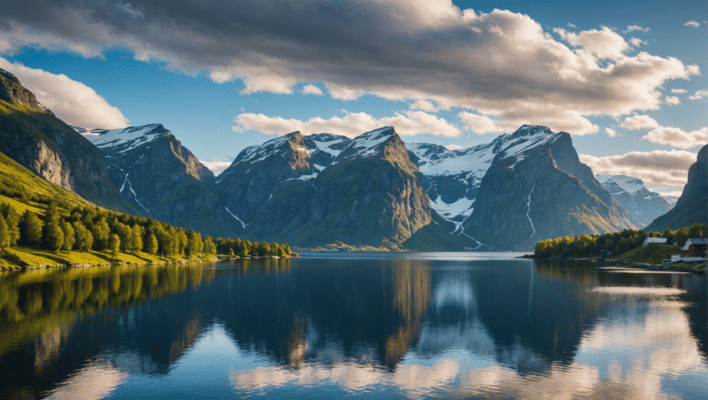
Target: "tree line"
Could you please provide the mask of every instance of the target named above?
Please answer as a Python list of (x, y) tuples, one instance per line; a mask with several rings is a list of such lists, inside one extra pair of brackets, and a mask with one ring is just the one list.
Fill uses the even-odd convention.
[(567, 236), (539, 241), (535, 247), (534, 255), (541, 258), (556, 257), (586, 257), (598, 255), (603, 250), (613, 251), (617, 255), (640, 246), (646, 237), (657, 237), (666, 238), (668, 243), (683, 246), (688, 238), (698, 238), (708, 233), (708, 224), (696, 224), (675, 230), (667, 228), (662, 232), (645, 232), (641, 230), (625, 230), (621, 232), (609, 233), (598, 235), (581, 235), (573, 237)]
[(47, 204), (44, 214), (40, 216), (28, 210), (20, 214), (9, 204), (0, 202), (0, 250), (17, 245), (54, 252), (71, 250), (87, 252), (94, 251), (115, 253), (120, 252), (131, 253), (144, 252), (157, 255), (193, 257), (200, 253), (215, 255), (218, 251), (223, 254), (254, 255), (278, 255), (283, 256), (292, 254), (289, 246), (272, 243), (252, 243), (247, 240), (218, 238), (214, 240), (209, 236), (203, 239), (200, 234), (191, 229), (187, 231), (180, 227), (148, 218), (88, 207), (59, 208), (56, 201), (50, 200)]

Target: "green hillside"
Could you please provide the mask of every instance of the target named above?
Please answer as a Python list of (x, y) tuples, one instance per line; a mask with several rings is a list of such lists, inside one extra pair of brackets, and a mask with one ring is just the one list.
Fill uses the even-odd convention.
[(176, 262), (186, 260), (211, 258), (216, 256), (217, 248), (224, 254), (235, 254), (231, 251), (239, 246), (236, 253), (243, 255), (253, 254), (260, 256), (288, 256), (292, 254), (288, 245), (231, 240), (204, 238), (198, 233), (149, 218), (125, 214), (101, 208), (87, 201), (70, 191), (48, 182), (0, 152), (0, 269), (10, 269), (46, 265), (100, 265), (124, 263), (139, 264)]

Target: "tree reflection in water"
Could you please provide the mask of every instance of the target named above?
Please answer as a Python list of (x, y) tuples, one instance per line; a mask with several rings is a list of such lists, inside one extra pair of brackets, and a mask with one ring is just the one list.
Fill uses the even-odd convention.
[[(58, 387), (89, 392), (85, 380), (105, 376), (106, 386), (90, 389), (102, 396), (110, 393), (131, 375), (167, 376), (204, 335), (218, 325), (243, 357), (261, 357), (271, 364), (251, 369), (223, 371), (237, 390), (261, 390), (290, 385), (332, 384), (355, 393), (375, 387), (395, 387), (415, 396), (432, 395), (456, 382), (461, 396), (534, 397), (548, 384), (573, 396), (568, 382), (581, 379), (588, 383), (587, 394), (623, 393), (605, 384), (616, 377), (626, 385), (629, 373), (649, 379), (669, 371), (661, 366), (643, 369), (577, 363), (589, 354), (604, 354), (604, 342), (615, 346), (622, 335), (606, 321), (625, 321), (624, 330), (643, 342), (647, 354), (667, 354), (693, 361), (681, 368), (692, 368), (706, 359), (706, 323), (705, 278), (688, 275), (608, 273), (589, 264), (567, 262), (429, 261), (398, 259), (342, 259), (246, 260), (206, 267), (148, 266), (31, 271), (0, 275), (0, 397), (39, 397)], [(675, 287), (679, 296), (638, 298), (622, 288), (639, 287)], [(656, 321), (669, 321), (681, 338), (663, 345), (644, 328), (659, 332)]]

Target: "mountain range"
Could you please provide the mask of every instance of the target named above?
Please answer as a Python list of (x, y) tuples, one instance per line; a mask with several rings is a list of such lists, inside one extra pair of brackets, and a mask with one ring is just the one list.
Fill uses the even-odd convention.
[(217, 237), (247, 237), (252, 240), (286, 242), (299, 247), (337, 246), (359, 248), (433, 250), (529, 250), (541, 239), (618, 231), (648, 224), (667, 202), (640, 188), (636, 190), (632, 178), (611, 177), (599, 183), (588, 166), (581, 163), (568, 132), (554, 132), (543, 126), (524, 125), (512, 134), (501, 135), (490, 143), (456, 151), (425, 143), (404, 144), (393, 127), (383, 127), (353, 138), (325, 133), (306, 135), (294, 132), (242, 150), (228, 168), (216, 177), (161, 124), (109, 130), (69, 127), (37, 103), (33, 95), (10, 74), (2, 73), (0, 136), (3, 153), (48, 180), (73, 191), (96, 204), (126, 212), (148, 216)]
[(658, 193), (648, 190), (641, 179), (625, 175), (598, 175), (597, 178), (614, 199), (619, 202), (624, 209), (628, 211), (631, 219), (634, 224), (640, 227), (645, 227), (657, 218), (667, 213), (672, 207), (668, 201)]

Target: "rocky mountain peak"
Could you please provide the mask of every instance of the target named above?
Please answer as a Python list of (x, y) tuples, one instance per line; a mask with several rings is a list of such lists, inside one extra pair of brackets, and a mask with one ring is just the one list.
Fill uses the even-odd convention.
[(34, 94), (23, 86), (17, 78), (16, 76), (5, 70), (0, 69), (0, 100), (2, 100), (12, 104), (16, 104), (44, 110), (44, 107), (39, 104)]
[(160, 138), (172, 134), (161, 124), (151, 124), (147, 125), (126, 127), (128, 128), (105, 130), (107, 129), (95, 129), (90, 131), (77, 127), (73, 127), (76, 131), (84, 136), (101, 150), (109, 148), (121, 153), (128, 151), (147, 143), (152, 142)]
[(367, 132), (353, 139), (345, 149), (340, 154), (334, 162), (339, 162), (346, 159), (353, 158), (364, 158), (372, 156), (384, 149), (389, 142), (396, 141), (403, 145), (394, 128), (390, 126), (386, 126), (378, 129)]

